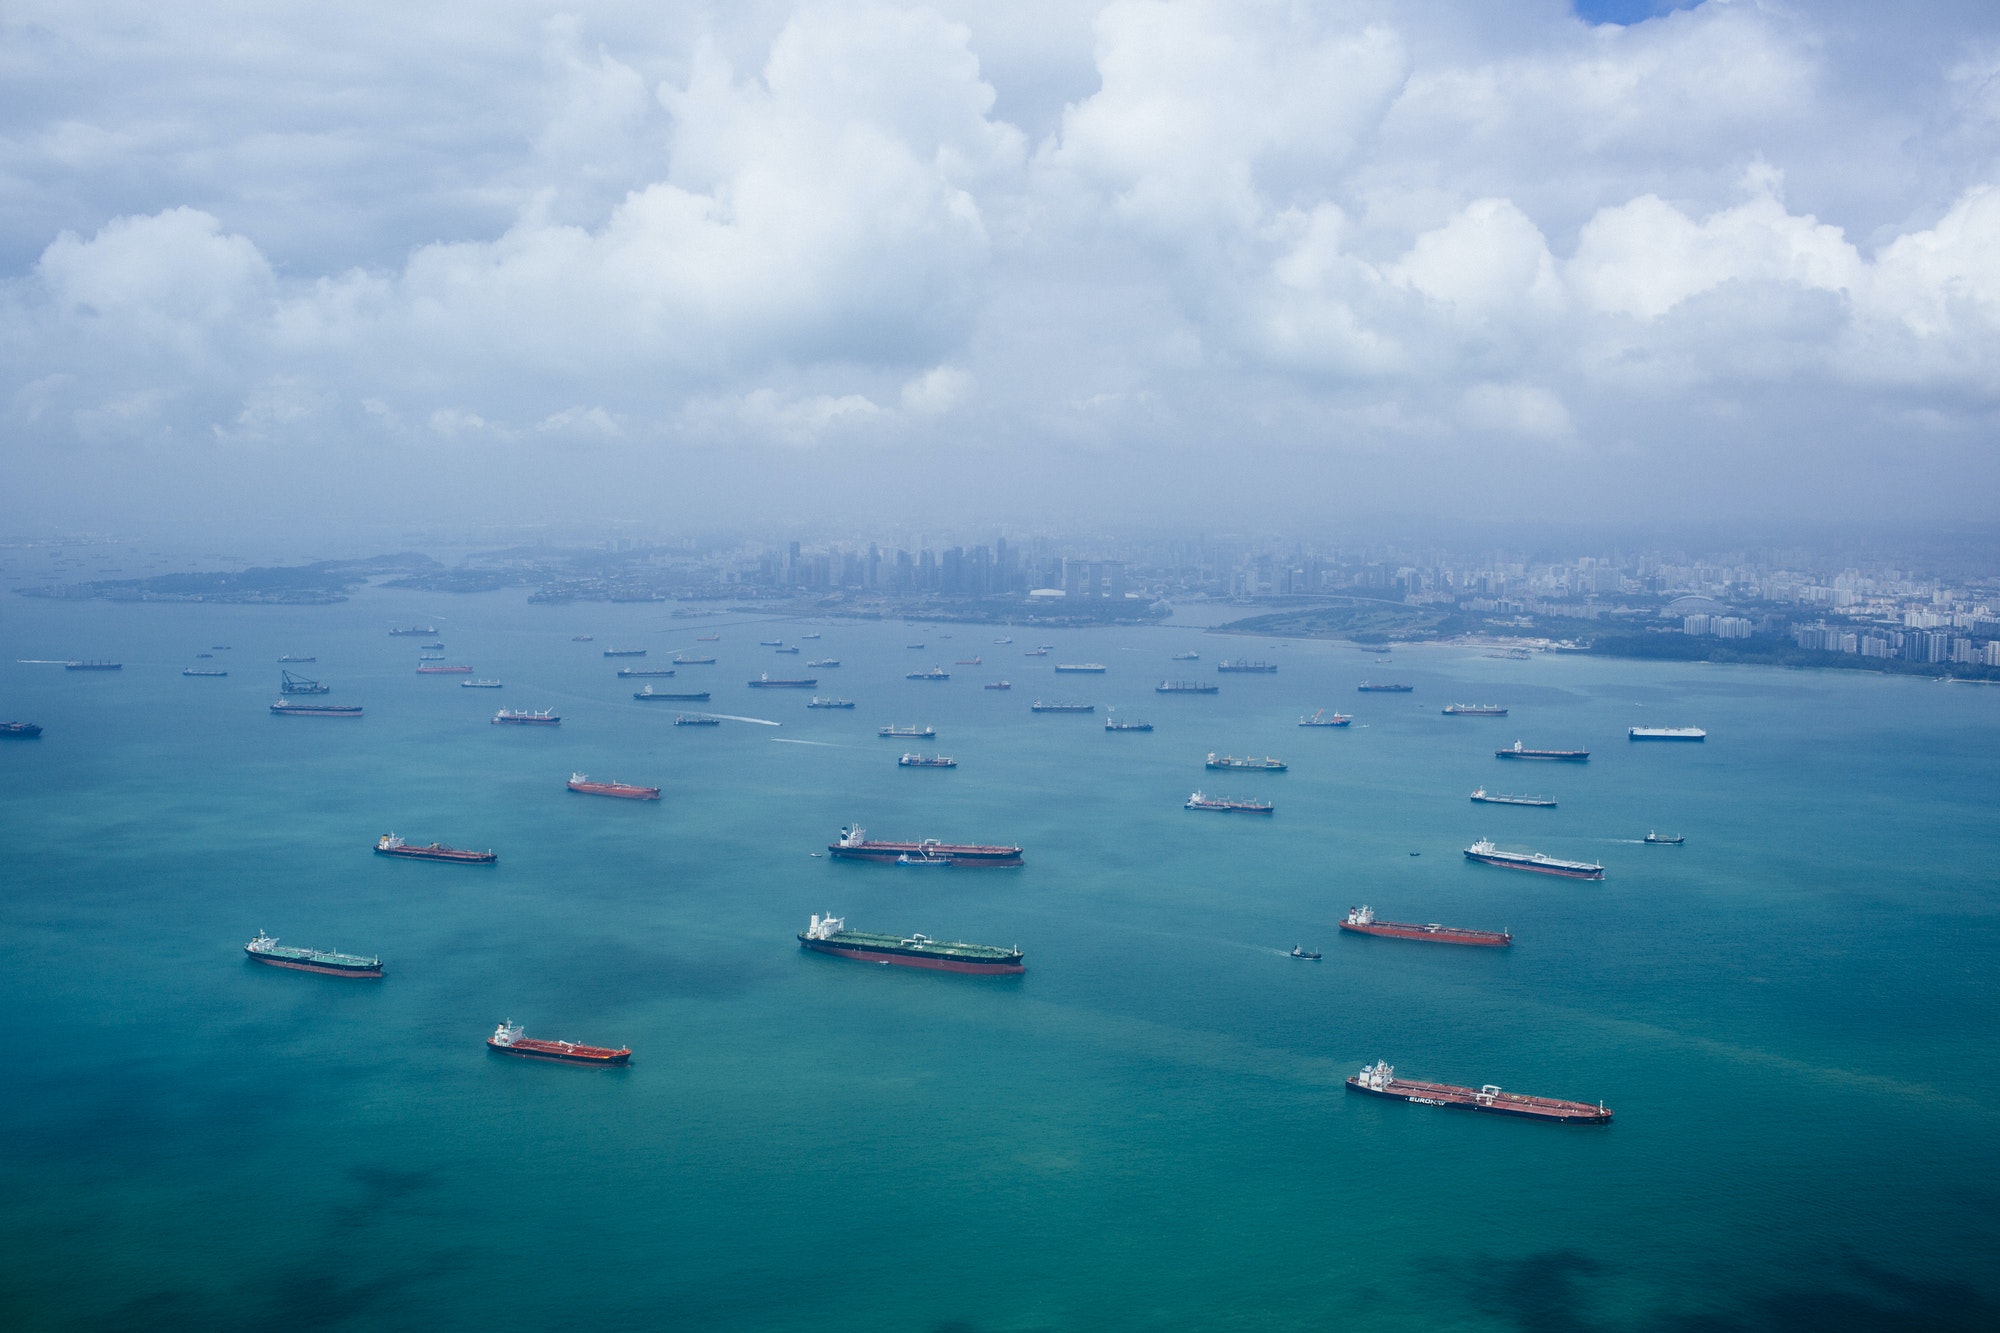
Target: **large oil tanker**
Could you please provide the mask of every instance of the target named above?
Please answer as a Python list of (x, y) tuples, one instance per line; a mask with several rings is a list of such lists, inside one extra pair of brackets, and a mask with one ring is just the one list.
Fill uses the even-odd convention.
[(953, 866), (974, 867), (1015, 867), (1023, 864), (1022, 848), (1015, 846), (963, 844), (949, 844), (930, 839), (917, 842), (870, 840), (861, 826), (842, 827), (840, 839), (828, 846), (828, 852), (834, 859), (852, 859), (894, 863), (900, 855), (912, 855), (948, 859)]
[(345, 705), (302, 703), (289, 699), (281, 698), (270, 705), (269, 711), (275, 715), (321, 717), (359, 717), (363, 715), (363, 707), (356, 705)]
[(1464, 850), (1467, 859), (1499, 867), (1521, 869), (1564, 877), (1597, 880), (1604, 879), (1604, 867), (1600, 864), (1554, 858), (1539, 852), (1503, 852), (1491, 840), (1483, 839)]
[(766, 673), (761, 673), (758, 679), (747, 682), (749, 688), (798, 688), (811, 689), (817, 686), (817, 678), (773, 679)]
[(257, 936), (245, 945), (246, 954), (255, 961), (276, 967), (359, 979), (380, 979), (384, 976), (382, 960), (300, 947), (281, 947), (277, 939), (260, 930)]
[(874, 963), (974, 974), (1017, 974), (1025, 971), (1024, 956), (1019, 949), (966, 943), (934, 941), (921, 934), (899, 936), (846, 930), (844, 918), (814, 914), (807, 931), (798, 935), (802, 949)]
[(1497, 1085), (1485, 1085), (1478, 1089), (1395, 1078), (1393, 1066), (1379, 1061), (1345, 1080), (1349, 1090), (1424, 1105), (1452, 1107), (1532, 1119), (1579, 1124), (1608, 1124), (1614, 1114), (1600, 1102), (1596, 1104), (1505, 1092)]
[(1586, 750), (1565, 750), (1528, 748), (1518, 739), (1512, 747), (1494, 752), (1497, 758), (1509, 759), (1587, 762), (1591, 753)]
[(497, 863), (497, 854), (490, 850), (483, 852), (452, 848), (436, 843), (421, 847), (409, 845), (402, 838), (392, 833), (383, 835), (373, 849), (379, 854), (409, 859), (488, 865)]
[(503, 1054), (566, 1063), (601, 1066), (626, 1065), (632, 1053), (629, 1048), (605, 1048), (564, 1041), (526, 1038), (522, 1026), (504, 1020), (487, 1040), (488, 1049)]
[(1495, 932), (1445, 926), (1433, 923), (1419, 924), (1379, 921), (1371, 908), (1366, 905), (1352, 908), (1339, 926), (1343, 931), (1378, 936), (1484, 947), (1505, 947), (1511, 945), (1511, 932)]
[(611, 781), (592, 782), (584, 773), (574, 772), (567, 784), (567, 789), (573, 792), (637, 800), (658, 801), (661, 797), (661, 789), (656, 786), (641, 786)]

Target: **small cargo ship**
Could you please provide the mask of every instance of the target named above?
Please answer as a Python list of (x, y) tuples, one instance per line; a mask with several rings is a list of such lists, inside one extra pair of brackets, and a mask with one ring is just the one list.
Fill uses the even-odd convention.
[(444, 642), (436, 642), (422, 645), (420, 647), (426, 649), (441, 650), (445, 648)]
[(1216, 670), (1221, 673), (1275, 674), (1279, 668), (1275, 663), (1245, 660), (1225, 660), (1218, 663)]
[(1096, 710), (1094, 704), (1075, 702), (1052, 702), (1037, 700), (1031, 706), (1031, 713), (1092, 713)]
[(1092, 663), (1059, 663), (1054, 666), (1053, 670), (1058, 673), (1089, 674), (1104, 674), (1109, 669), (1104, 664)]
[(818, 682), (816, 678), (773, 678), (763, 672), (758, 679), (747, 682), (749, 688), (815, 688)]
[(389, 632), (390, 637), (433, 637), (437, 632), (435, 626), (418, 626), (420, 627), (392, 628)]
[(1340, 927), (1345, 932), (1386, 937), (1482, 947), (1506, 947), (1511, 945), (1511, 932), (1496, 932), (1444, 926), (1435, 923), (1419, 924), (1379, 921), (1369, 906), (1351, 907)]
[(331, 686), (302, 676), (296, 676), (288, 671), (281, 671), (281, 693), (287, 695), (316, 695), (330, 693)]
[(643, 648), (610, 648), (602, 651), (602, 657), (609, 658), (646, 657), (648, 650)]
[(1270, 802), (1209, 796), (1197, 789), (1185, 802), (1184, 809), (1191, 810), (1269, 814), (1274, 812), (1274, 804)]
[(416, 670), (416, 674), (457, 674), (468, 675), (473, 673), (474, 668), (469, 665), (420, 665)]
[(1496, 794), (1490, 794), (1482, 787), (1470, 794), (1470, 800), (1475, 803), (1487, 803), (1545, 808), (1555, 808), (1557, 804), (1556, 800), (1535, 796)]
[(594, 636), (587, 634), (572, 635), (572, 642), (579, 642), (581, 643), (594, 641)]
[(619, 668), (616, 673), (617, 678), (670, 678), (675, 676), (676, 672), (671, 668)]
[(719, 642), (721, 637), (720, 633), (700, 636), (696, 636), (696, 642)]
[(1508, 715), (1508, 710), (1505, 706), (1453, 704), (1445, 707), (1440, 711), (1447, 716), (1482, 716), (1503, 717)]
[(646, 701), (687, 701), (706, 702), (711, 699), (711, 691), (656, 691), (650, 684), (631, 695), (635, 700)]
[(1684, 844), (1684, 835), (1661, 835), (1654, 831), (1650, 831), (1642, 841), (1647, 844), (1680, 846)]
[(567, 790), (578, 793), (636, 800), (657, 801), (661, 799), (661, 789), (656, 786), (641, 786), (611, 781), (593, 782), (584, 773), (574, 772), (567, 784)]
[(1155, 692), (1161, 694), (1215, 694), (1219, 692), (1219, 685), (1196, 681), (1176, 680), (1163, 680), (1155, 688)]
[(1044, 647), (1032, 650), (1024, 651), (1023, 657), (1046, 657), (1050, 650)]
[(677, 667), (681, 665), (714, 665), (717, 659), (713, 656), (707, 657), (688, 657), (676, 655), (672, 660), (673, 665)]
[(794, 645), (792, 646), (781, 646), (774, 649), (774, 654), (782, 654), (797, 655), (803, 651), (799, 646)]
[(460, 688), (491, 689), (498, 689), (503, 687), (503, 682), (496, 679), (475, 679), (460, 682)]
[(1211, 751), (1207, 756), (1206, 768), (1212, 770), (1247, 770), (1281, 772), (1287, 771), (1289, 765), (1272, 757), (1256, 758), (1246, 757), (1240, 758), (1230, 755), (1218, 755)]
[(1466, 848), (1464, 854), (1467, 859), (1485, 864), (1565, 877), (1600, 881), (1606, 876), (1602, 864), (1560, 859), (1538, 852), (1523, 853), (1502, 851), (1491, 840), (1483, 839)]
[(1290, 952), (1289, 956), (1295, 959), (1310, 961), (1320, 961), (1323, 955), (1317, 950), (1306, 950), (1302, 944), (1295, 944), (1294, 949)]
[(817, 632), (812, 632), (801, 635), (801, 639), (807, 641), (818, 640), (823, 637), (821, 633)]
[(832, 697), (814, 696), (806, 707), (814, 709), (843, 709), (852, 710), (855, 706), (851, 700)]
[(1198, 661), (1200, 657), (1200, 653), (1193, 651), (1187, 651), (1174, 654), (1168, 659), (1171, 661)]
[(978, 656), (968, 659), (957, 659), (954, 665), (965, 666), (975, 666), (983, 664), (983, 658)]
[(1495, 752), (1497, 758), (1509, 759), (1587, 762), (1591, 753), (1587, 750), (1538, 749), (1525, 747), (1518, 739), (1512, 747)]
[(363, 707), (356, 705), (344, 705), (301, 703), (282, 698), (270, 706), (269, 712), (276, 715), (320, 717), (359, 717), (363, 715)]
[(221, 669), (201, 669), (190, 667), (184, 669), (181, 674), (185, 677), (205, 677), (218, 678), (227, 676), (229, 671)]
[(535, 710), (517, 710), (504, 708), (496, 712), (491, 721), (492, 725), (559, 726), (562, 718), (551, 709)]
[(1006, 691), (1011, 690), (1011, 682), (1007, 680), (986, 683), (983, 688), (987, 690), (1000, 691)]
[(254, 961), (276, 967), (358, 979), (380, 979), (385, 975), (380, 958), (370, 958), (300, 947), (281, 947), (277, 939), (260, 930), (256, 937), (244, 946), (247, 955)]
[(905, 752), (898, 760), (899, 766), (906, 767), (941, 768), (954, 768), (958, 766), (956, 759), (942, 755), (928, 756), (914, 752)]
[(419, 656), (419, 661), (443, 661), (444, 654), (440, 652), (422, 652)]
[(927, 671), (907, 673), (904, 679), (914, 681), (948, 681), (951, 677), (949, 672), (944, 670), (941, 666), (935, 666)]
[(692, 727), (714, 727), (720, 725), (721, 719), (705, 715), (676, 715), (674, 725)]
[(118, 662), (97, 660), (69, 660), (64, 663), (66, 671), (113, 671), (122, 670), (122, 663)]
[(1345, 1080), (1349, 1090), (1424, 1105), (1451, 1107), (1531, 1119), (1580, 1124), (1608, 1124), (1614, 1114), (1603, 1105), (1503, 1092), (1498, 1085), (1485, 1085), (1478, 1089), (1395, 1078), (1393, 1066), (1379, 1061)]
[(277, 660), (279, 664), (309, 664), (316, 663), (316, 656), (287, 654), (282, 656)]
[(784, 640), (770, 640), (768, 641), (759, 641), (759, 646), (776, 648), (780, 648), (784, 646)]
[(20, 721), (0, 722), (0, 738), (31, 739), (41, 737), (43, 730), (39, 724)]
[(825, 658), (811, 660), (806, 664), (809, 669), (837, 668), (841, 666), (841, 662), (837, 659)]
[(930, 739), (935, 737), (935, 729), (929, 726), (919, 727), (913, 724), (909, 726), (888, 725), (878, 729), (878, 736), (886, 738), (901, 738)]
[(484, 852), (453, 848), (436, 843), (425, 846), (414, 846), (390, 832), (381, 836), (374, 848), (377, 854), (407, 859), (470, 864), (491, 865), (497, 863), (497, 854), (490, 850)]
[(1631, 741), (1641, 741), (1704, 742), (1707, 734), (1704, 729), (1697, 727), (1635, 727), (1629, 729), (1628, 736)]
[(807, 931), (797, 936), (804, 950), (875, 963), (972, 974), (1018, 974), (1025, 971), (1024, 956), (1018, 948), (936, 941), (921, 934), (898, 936), (846, 930), (844, 918), (813, 914)]
[(1017, 846), (964, 844), (949, 844), (933, 839), (911, 842), (870, 840), (861, 826), (842, 827), (839, 839), (828, 845), (828, 854), (835, 859), (844, 859), (892, 862), (902, 855), (911, 855), (948, 858), (955, 866), (984, 867), (1015, 867), (1023, 864), (1023, 849)]
[(622, 1066), (628, 1064), (632, 1051), (628, 1048), (606, 1048), (558, 1040), (533, 1039), (526, 1037), (522, 1026), (504, 1020), (487, 1040), (487, 1048), (498, 1053), (564, 1063), (598, 1066)]
[(1408, 684), (1378, 683), (1364, 681), (1357, 688), (1357, 692), (1409, 693), (1413, 691), (1414, 687)]
[(1319, 709), (1309, 716), (1301, 716), (1297, 724), (1302, 727), (1347, 727), (1353, 722), (1352, 717), (1323, 709)]
[(1107, 717), (1103, 728), (1108, 732), (1117, 731), (1150, 732), (1154, 730), (1153, 724), (1148, 721), (1138, 720), (1123, 720)]

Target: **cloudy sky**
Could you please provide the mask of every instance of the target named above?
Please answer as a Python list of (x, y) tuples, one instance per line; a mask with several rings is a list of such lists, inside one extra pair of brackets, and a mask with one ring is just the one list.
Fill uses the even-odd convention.
[(1932, 521), (2000, 513), (2000, 10), (1985, 0), (1887, 5), (1875, 0), (1382, 0), (1291, 4), (1228, 0), (630, 3), (7, 0), (0, 33), (0, 526), (88, 525), (644, 519), (714, 525), (922, 513), (940, 524), (1333, 523), (1362, 516)]

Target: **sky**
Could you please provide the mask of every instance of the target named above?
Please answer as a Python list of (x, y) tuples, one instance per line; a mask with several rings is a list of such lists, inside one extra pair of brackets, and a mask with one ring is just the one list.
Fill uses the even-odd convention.
[(2000, 4), (1971, 0), (1886, 6), (1871, 0), (1327, 0), (1016, 0), (1012, 3), (339, 3), (8, 0), (0, 26), (0, 529), (341, 531), (369, 525), (643, 521), (669, 526), (867, 525), (887, 514), (961, 527), (1288, 526), (1386, 520), (1930, 523), (1993, 517), (2000, 501)]

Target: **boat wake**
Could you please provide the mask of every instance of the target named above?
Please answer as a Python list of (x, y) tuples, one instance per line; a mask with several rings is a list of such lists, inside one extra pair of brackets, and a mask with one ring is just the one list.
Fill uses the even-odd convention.
[(872, 752), (878, 752), (871, 747), (849, 746), (829, 742), (791, 738), (773, 738), (774, 743), (798, 744), (826, 748), (839, 748)]
[(17, 659), (17, 664), (42, 664), (63, 665), (67, 664), (62, 660), (42, 659)]
[(779, 721), (714, 713), (707, 713), (703, 715), (721, 719), (778, 727), (782, 725)]

